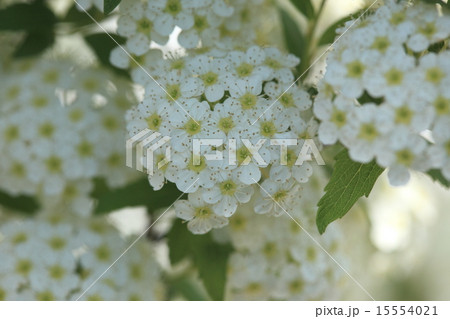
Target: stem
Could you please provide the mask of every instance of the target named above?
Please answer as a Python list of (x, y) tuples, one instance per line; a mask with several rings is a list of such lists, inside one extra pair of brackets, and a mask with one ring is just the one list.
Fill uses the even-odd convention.
[[(322, 14), (327, 0), (322, 0), (318, 9), (314, 16), (314, 19), (310, 21), (306, 35), (307, 42), (307, 46), (304, 57), (302, 57), (301, 66), (299, 70), (302, 75), (310, 66), (313, 55), (314, 57), (314, 52), (316, 48), (315, 43), (316, 45), (315, 36), (316, 30), (320, 20), (321, 14)], [(307, 76), (307, 74), (304, 75)]]

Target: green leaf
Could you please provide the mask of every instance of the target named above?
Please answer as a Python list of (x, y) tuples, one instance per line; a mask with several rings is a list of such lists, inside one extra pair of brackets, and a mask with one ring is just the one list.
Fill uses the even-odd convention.
[(43, 30), (52, 29), (57, 19), (51, 10), (41, 1), (36, 1), (30, 4), (15, 4), (0, 10), (0, 30), (4, 30), (17, 31), (22, 30), (36, 32), (39, 30)]
[(27, 196), (22, 195), (18, 196), (13, 196), (6, 193), (0, 190), (0, 206), (10, 209), (17, 212), (21, 212), (30, 215), (36, 212), (40, 208), (38, 202), (34, 198)]
[(356, 12), (337, 21), (327, 28), (323, 33), (318, 43), (319, 46), (330, 44), (334, 42), (337, 35), (336, 31), (339, 27), (343, 27), (347, 21), (349, 21), (353, 19), (358, 19), (365, 11), (366, 13), (366, 9), (363, 9)]
[(384, 170), (373, 161), (367, 164), (353, 162), (350, 158), (346, 149), (337, 154), (333, 173), (329, 182), (325, 188), (326, 193), (320, 200), (318, 204), (318, 210), (316, 222), (319, 232), (322, 234), (330, 223), (343, 216), (347, 213), (360, 197), (364, 196), (368, 197), (376, 181)]
[(423, 2), (430, 4), (438, 4), (442, 6), (443, 7), (448, 7), (449, 5), (449, 3), (445, 3), (444, 1), (440, 0), (420, 0)]
[(429, 170), (426, 174), (430, 176), (433, 180), (438, 182), (444, 186), (448, 188), (450, 188), (450, 181), (445, 178), (442, 173), (441, 170), (435, 169), (431, 169), (433, 170)]
[(195, 247), (193, 251), (194, 255), (194, 261), (199, 271), (199, 275), (202, 280), (205, 287), (213, 300), (223, 300), (227, 276), (227, 265), (229, 256), (233, 250), (231, 245), (224, 245), (213, 242), (212, 237), (203, 235), (202, 241), (197, 241), (197, 247)]
[(315, 15), (315, 11), (313, 6), (310, 0), (291, 0), (292, 4), (307, 18), (310, 19), (314, 18)]
[(125, 43), (125, 38), (118, 35), (112, 34), (109, 35), (105, 33), (99, 33), (95, 34), (92, 34), (85, 37), (85, 40), (95, 53), (100, 62), (104, 65), (110, 68), (118, 74), (124, 76), (128, 76), (127, 72), (114, 66), (110, 62), (110, 54), (113, 49), (119, 44), (121, 45)]
[(336, 22), (327, 28), (322, 35), (318, 43), (319, 46), (325, 45), (333, 43), (335, 39), (337, 34), (336, 31), (339, 27), (343, 26), (347, 21), (351, 20), (351, 16), (340, 19)]
[(191, 253), (190, 248), (190, 243), (194, 235), (190, 233), (187, 229), (185, 224), (183, 224), (180, 220), (176, 220), (173, 225), (167, 237), (169, 249), (169, 257), (172, 264), (176, 264), (186, 258), (190, 256)]
[[(300, 31), (299, 26), (285, 10), (280, 9), (280, 14), (284, 32), (284, 36), (287, 47), (289, 52), (295, 55), (301, 59), (301, 63), (307, 63), (307, 57), (308, 53), (307, 51), (308, 45), (306, 40), (304, 36)], [(296, 68), (301, 71), (301, 64)]]
[(175, 264), (185, 258), (190, 258), (198, 270), (199, 275), (212, 300), (223, 300), (226, 282), (227, 272), (227, 267), (228, 259), (233, 250), (231, 244), (221, 244), (214, 242), (210, 234), (200, 235), (194, 235), (188, 231), (186, 225), (181, 222), (181, 220), (176, 220), (173, 225), (168, 235), (169, 256), (172, 264)]
[(168, 284), (169, 292), (172, 296), (174, 291), (180, 293), (186, 300), (191, 301), (207, 301), (208, 297), (202, 286), (198, 282), (193, 280), (192, 278), (187, 278), (183, 277), (175, 280), (171, 280)]
[(53, 12), (47, 7), (43, 1), (35, 1), (27, 5), (23, 3), (12, 5), (0, 10), (0, 30), (19, 31), (26, 31), (27, 34), (22, 42), (13, 54), (14, 57), (26, 57), (39, 54), (54, 43), (54, 26), (57, 20), (57, 19)]
[(94, 6), (87, 10), (87, 13), (78, 9), (76, 4), (74, 4), (67, 13), (65, 17), (60, 22), (70, 23), (74, 24), (78, 26), (82, 26), (96, 23), (93, 20), (93, 19), (98, 22), (102, 21), (106, 17), (103, 13)]
[(170, 183), (166, 184), (161, 191), (154, 191), (146, 178), (135, 182), (122, 188), (111, 190), (107, 188), (103, 182), (97, 181), (96, 186), (92, 194), (97, 200), (97, 204), (94, 213), (98, 215), (108, 213), (123, 208), (127, 207), (146, 206), (149, 212), (153, 212), (157, 209), (170, 206), (182, 193), (178, 190), (174, 184)]
[(384, 103), (384, 98), (382, 97), (378, 98), (372, 97), (365, 89), (363, 93), (357, 100), (361, 105), (369, 103), (374, 103), (377, 105)]
[(104, 13), (107, 14), (111, 13), (116, 7), (120, 4), (121, 0), (104, 0)]
[(49, 47), (54, 43), (55, 38), (53, 32), (49, 31), (50, 32), (31, 32), (27, 34), (25, 38), (20, 44), (14, 52), (13, 56), (17, 58), (22, 58), (31, 56), (39, 54)]

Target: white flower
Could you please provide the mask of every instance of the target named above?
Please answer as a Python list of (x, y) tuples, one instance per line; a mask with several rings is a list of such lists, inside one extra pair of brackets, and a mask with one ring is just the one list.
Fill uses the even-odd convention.
[(225, 227), (228, 223), (228, 219), (222, 216), (216, 215), (212, 207), (203, 200), (201, 191), (194, 193), (188, 195), (188, 200), (179, 200), (174, 205), (175, 211), (178, 217), (184, 220), (188, 221), (188, 229), (195, 234), (203, 234), (209, 232), (211, 229)]
[(264, 49), (265, 56), (263, 64), (270, 68), (271, 72), (270, 77), (276, 79), (280, 83), (290, 84), (295, 81), (292, 71), (300, 62), (299, 58), (291, 54), (282, 54), (278, 49), (273, 47), (269, 47)]
[(228, 106), (233, 105), (239, 105), (243, 111), (247, 114), (247, 116), (252, 123), (260, 116), (263, 111), (269, 108), (270, 104), (265, 98), (261, 96), (262, 88), (262, 82), (261, 78), (257, 77), (250, 77), (246, 79), (238, 79), (230, 83), (228, 88), (231, 98), (228, 99), (223, 103)]
[[(166, 149), (160, 148), (153, 152), (153, 174), (149, 174), (148, 177), (149, 182), (155, 191), (160, 190), (164, 186), (166, 181), (165, 174), (167, 169), (169, 165), (168, 163), (159, 168), (159, 163), (164, 162), (169, 160), (166, 156)], [(149, 169), (146, 165), (144, 166)], [(146, 163), (146, 161), (143, 162)]]
[(330, 61), (327, 66), (327, 71), (325, 75), (325, 80), (334, 87), (338, 88), (342, 93), (345, 96), (349, 98), (358, 98), (363, 94), (365, 87), (367, 73), (373, 68), (377, 67), (377, 61), (379, 58), (379, 53), (373, 50), (366, 51), (362, 54), (358, 53), (359, 51), (349, 48), (342, 52), (340, 61)]
[(148, 129), (152, 131), (157, 131), (164, 135), (169, 135), (172, 129), (169, 119), (169, 110), (171, 108), (168, 102), (160, 102), (151, 98), (145, 98), (138, 106), (128, 111), (127, 118), (127, 124), (128, 136), (131, 137), (136, 135), (144, 129)]
[(406, 11), (408, 19), (416, 24), (416, 31), (410, 38), (407, 43), (409, 48), (416, 52), (420, 52), (424, 51), (432, 44), (446, 39), (450, 34), (449, 27), (450, 29), (450, 18), (446, 15), (440, 15), (437, 10), (429, 6), (422, 4), (417, 4), (410, 10)]
[(424, 139), (417, 135), (413, 135), (410, 131), (405, 128), (400, 128), (391, 134), (391, 139), (384, 149), (377, 154), (377, 160), (378, 164), (384, 167), (389, 167), (388, 175), (390, 183), (395, 186), (405, 185), (410, 179), (409, 169), (419, 169), (424, 163), (424, 151), (426, 147), (426, 143)]
[(230, 293), (233, 300), (261, 300), (268, 297), (267, 296), (273, 288), (274, 278), (268, 274), (268, 265), (262, 255), (254, 254), (250, 256), (243, 254), (233, 254), (229, 262), (230, 266), (228, 284)]
[(160, 34), (154, 30), (153, 22), (156, 17), (155, 12), (148, 8), (148, 4), (136, 0), (121, 4), (121, 13), (117, 23), (117, 34), (127, 37), (126, 48), (132, 53), (138, 55), (144, 55), (150, 48), (150, 42), (154, 41), (160, 44), (167, 43), (168, 37)]
[(204, 156), (200, 156), (198, 162), (196, 160), (192, 151), (186, 151), (186, 150), (181, 153), (176, 153), (172, 154), (171, 162), (168, 165), (165, 174), (166, 179), (176, 184), (178, 189), (186, 193), (192, 193), (197, 191), (200, 186), (207, 188), (213, 187), (216, 179), (216, 174), (208, 165), (207, 161)]
[(224, 162), (222, 168), (226, 170), (235, 170), (237, 178), (243, 183), (250, 186), (261, 179), (261, 168), (267, 167), (269, 165), (271, 158), (271, 154), (268, 141), (257, 137), (251, 132), (244, 131), (237, 139), (225, 146), (224, 154), (225, 154)]
[(233, 84), (237, 79), (241, 79), (250, 77), (254, 77), (260, 80), (261, 82), (265, 80), (270, 80), (271, 75), (271, 71), (269, 67), (264, 64), (265, 55), (264, 51), (260, 48), (256, 46), (252, 46), (245, 52), (237, 51), (233, 51), (228, 54), (226, 58), (229, 61), (230, 65), (229, 71), (233, 77), (229, 81), (229, 85)]
[[(320, 121), (319, 134), (320, 141), (326, 144), (334, 144), (339, 141), (346, 146), (352, 159), (359, 162), (366, 163), (376, 157), (378, 164), (389, 169), (390, 184), (399, 185), (406, 183), (409, 178), (409, 169), (425, 172), (432, 168), (439, 168), (448, 156), (439, 143), (434, 145), (432, 140), (435, 136), (433, 129), (442, 118), (450, 115), (450, 96), (447, 89), (450, 84), (450, 57), (448, 48), (441, 42), (449, 37), (450, 18), (445, 14), (441, 14), (435, 6), (421, 3), (411, 4), (389, 0), (382, 7), (349, 30), (328, 56), (327, 63), (327, 71), (322, 82), (319, 86), (319, 94), (315, 102), (314, 113)], [(423, 136), (429, 136), (432, 131), (432, 138), (427, 145)]]
[(172, 145), (176, 151), (182, 151), (192, 148), (192, 140), (195, 138), (206, 138), (208, 137), (205, 130), (210, 114), (209, 106), (207, 102), (199, 102), (196, 100), (193, 99), (185, 101), (183, 104), (184, 110), (176, 110), (175, 112), (171, 112), (170, 123), (173, 127), (173, 128), (170, 134)]
[(200, 90), (204, 92), (206, 99), (211, 102), (215, 102), (219, 100), (223, 97), (226, 86), (226, 81), (228, 77), (227, 70), (228, 64), (222, 59), (216, 59), (210, 58), (205, 55), (202, 55), (191, 58), (188, 63), (188, 68), (191, 73), (195, 76), (199, 77), (202, 81), (203, 86), (204, 88)]
[[(4, 191), (14, 194), (31, 194), (39, 197), (47, 209), (65, 206), (70, 206), (72, 212), (88, 214), (91, 202), (89, 198), (90, 180), (95, 177), (104, 177), (109, 186), (122, 186), (136, 176), (123, 166), (125, 154), (123, 150), (125, 122), (123, 118), (125, 105), (133, 103), (132, 94), (128, 83), (119, 80), (108, 71), (102, 69), (78, 70), (72, 73), (67, 73), (73, 64), (68, 61), (56, 61), (53, 66), (49, 66), (50, 60), (30, 60), (29, 71), (25, 74), (16, 73), (16, 68), (21, 68), (20, 64), (11, 64), (11, 70), (5, 75), (5, 82), (34, 79), (35, 83), (29, 85), (26, 91), (16, 91), (15, 99), (5, 101), (6, 107), (1, 109), (0, 132), (0, 150), (5, 154), (0, 165), (0, 174)], [(103, 85), (105, 77), (112, 80), (108, 85)]]
[[(342, 285), (346, 279), (341, 270), (336, 265), (308, 235), (305, 231), (311, 234), (316, 231), (315, 218), (316, 205), (321, 195), (320, 190), (327, 181), (322, 175), (317, 184), (305, 184), (302, 194), (305, 190), (307, 195), (301, 197), (297, 190), (290, 214), (295, 220), (294, 222), (287, 214), (277, 218), (258, 215), (253, 212), (254, 202), (239, 207), (237, 211), (230, 219), (230, 226), (222, 230), (215, 230), (213, 234), (220, 233), (223, 237), (227, 236), (235, 249), (228, 262), (226, 300), (302, 300), (323, 299), (342, 293)], [(317, 239), (321, 246), (332, 254), (341, 263), (342, 246), (340, 241), (342, 234), (338, 232), (337, 225), (333, 225), (324, 235)]]
[[(65, 211), (45, 211), (32, 220), (21, 221), (14, 218), (4, 222), (0, 228), (1, 243), (0, 248), (0, 300), (76, 300), (88, 286), (92, 286), (83, 298), (88, 299), (118, 300), (122, 298), (127, 299), (132, 297), (123, 297), (122, 293), (125, 289), (134, 290), (141, 290), (142, 281), (146, 284), (147, 294), (142, 294), (148, 300), (153, 300), (160, 297), (155, 292), (160, 289), (158, 280), (159, 272), (158, 266), (153, 259), (153, 254), (149, 243), (140, 242), (136, 244), (128, 259), (115, 264), (114, 270), (106, 274), (95, 285), (91, 285), (99, 276), (124, 250), (129, 245), (114, 227), (108, 224), (106, 218), (89, 219), (81, 218), (73, 219)], [(135, 270), (135, 264), (142, 267), (144, 259), (147, 270)], [(104, 286), (107, 282), (107, 293)]]
[(301, 119), (300, 112), (307, 110), (311, 108), (312, 102), (308, 93), (304, 90), (295, 85), (280, 85), (273, 82), (268, 82), (264, 87), (264, 92), (272, 99), (277, 101), (279, 105), (283, 107), (283, 112), (287, 115), (292, 127), (297, 125), (296, 121)]
[(270, 179), (275, 182), (284, 183), (288, 181), (292, 177), (299, 183), (306, 183), (309, 179), (313, 172), (311, 164), (307, 162), (297, 163), (298, 158), (301, 152), (303, 145), (303, 141), (299, 141), (299, 145), (295, 146), (288, 147), (283, 159), (281, 156), (273, 163), (270, 169)]
[(367, 163), (374, 159), (375, 154), (385, 151), (385, 147), (387, 142), (386, 136), (392, 127), (391, 115), (386, 110), (378, 109), (374, 104), (367, 104), (363, 107), (355, 109), (349, 120), (349, 126), (346, 127), (345, 137), (342, 137), (342, 141), (349, 150), (350, 157), (355, 161), (363, 163)]
[(176, 103), (202, 94), (202, 88), (200, 79), (191, 77), (185, 72), (181, 73), (175, 70), (173, 70), (157, 81), (158, 82), (152, 81), (146, 86), (145, 93), (147, 97), (155, 100), (155, 103), (159, 103), (167, 101), (177, 107)]
[(417, 86), (421, 89), (416, 93), (425, 101), (432, 104), (436, 98), (441, 94), (446, 91), (446, 89), (450, 84), (450, 51), (445, 51), (439, 54), (429, 53), (421, 57), (419, 64), (414, 75), (415, 80), (417, 81)]
[(411, 78), (411, 75), (415, 62), (413, 57), (406, 55), (400, 46), (387, 50), (385, 59), (383, 59), (383, 63), (379, 63), (379, 68), (373, 69), (367, 73), (365, 81), (367, 91), (374, 97), (385, 97), (386, 101), (395, 105), (400, 105), (406, 101), (410, 93), (412, 93), (415, 88), (414, 83)]
[(257, 198), (255, 205), (255, 212), (258, 214), (271, 214), (277, 216), (285, 215), (285, 211), (289, 211), (294, 200), (294, 196), (298, 196), (298, 192), (299, 186), (293, 179), (291, 179), (284, 183), (279, 183), (266, 179), (261, 185), (261, 197)]
[(225, 141), (226, 137), (237, 137), (243, 134), (244, 131), (252, 130), (253, 128), (256, 133), (256, 127), (249, 127), (250, 122), (247, 115), (237, 103), (233, 103), (233, 99), (227, 99), (224, 104), (219, 103), (214, 106), (214, 110), (207, 121), (206, 129), (211, 137), (219, 138)]
[(342, 96), (338, 96), (333, 102), (327, 99), (317, 99), (315, 103), (314, 112), (318, 119), (322, 121), (320, 124), (318, 132), (320, 141), (325, 144), (333, 144), (340, 139), (342, 139), (345, 129), (349, 124), (349, 114), (352, 110), (355, 104), (352, 100), (347, 99)]
[(214, 212), (218, 215), (228, 217), (232, 216), (240, 203), (247, 203), (251, 198), (254, 191), (253, 186), (246, 185), (239, 181), (235, 173), (227, 171), (222, 171), (218, 173), (216, 184), (212, 188), (203, 190), (203, 199), (208, 203), (213, 205)]
[[(385, 119), (383, 123), (388, 124), (393, 124), (397, 127), (406, 127), (415, 133), (420, 133), (429, 128), (433, 121), (434, 110), (429, 107), (420, 99), (409, 99), (405, 104), (398, 106), (394, 106), (387, 104), (381, 104), (378, 109), (378, 112), (383, 115)], [(385, 136), (388, 131), (385, 130)]]
[(156, 31), (162, 35), (169, 36), (172, 32), (176, 26), (180, 27), (182, 30), (191, 28), (194, 24), (194, 19), (192, 10), (195, 6), (195, 1), (177, 0), (157, 0), (155, 1), (149, 2), (149, 6), (152, 10), (156, 12), (156, 17), (154, 20), (154, 26)]
[(287, 132), (290, 125), (290, 121), (288, 119), (289, 114), (284, 113), (282, 108), (276, 101), (270, 102), (269, 100), (269, 105), (274, 104), (269, 108), (263, 111), (255, 124), (259, 130), (259, 135), (261, 138), (272, 139), (287, 138), (291, 138), (294, 136), (289, 132)]
[(222, 20), (219, 16), (218, 16), (209, 8), (200, 8), (195, 10), (193, 17), (194, 22), (192, 27), (188, 29), (182, 30), (178, 37), (178, 40), (181, 45), (182, 46), (187, 49), (191, 49), (196, 48), (200, 40), (211, 43), (214, 43), (214, 41), (219, 40), (219, 32), (218, 28)]

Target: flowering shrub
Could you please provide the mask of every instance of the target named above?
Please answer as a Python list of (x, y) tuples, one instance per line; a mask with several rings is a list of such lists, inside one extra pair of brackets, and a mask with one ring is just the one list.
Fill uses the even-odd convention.
[[(347, 271), (349, 259), (341, 226), (336, 223), (324, 234), (327, 225), (347, 214), (360, 197), (368, 195), (385, 168), (392, 186), (407, 184), (411, 170), (424, 173), (448, 187), (450, 178), (450, 26), (449, 3), (438, 0), (416, 1), (385, 0), (377, 9), (374, 3), (319, 32), (326, 0), (315, 5), (312, 1), (226, 0), (76, 0), (65, 13), (45, 1), (15, 2), (0, 6), (0, 70), (2, 74), (0, 117), (0, 209), (0, 299), (41, 300), (160, 300), (164, 299), (295, 300), (342, 298), (350, 280), (362, 287)], [(131, 242), (103, 215), (129, 206), (143, 206), (151, 223), (142, 222), (144, 231)], [(316, 67), (320, 60), (326, 60), (326, 69)], [(172, 267), (167, 266), (166, 251)], [(25, 19), (31, 14), (39, 18)]]

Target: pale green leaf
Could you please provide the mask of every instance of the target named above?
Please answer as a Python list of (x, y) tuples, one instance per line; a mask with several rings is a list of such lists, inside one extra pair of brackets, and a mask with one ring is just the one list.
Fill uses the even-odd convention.
[(358, 163), (351, 160), (346, 149), (337, 154), (333, 173), (329, 182), (325, 188), (326, 193), (320, 200), (318, 204), (318, 211), (316, 221), (318, 229), (321, 234), (324, 232), (328, 225), (337, 219), (342, 218), (352, 207), (360, 197), (364, 196), (368, 197), (376, 181), (384, 170), (373, 161), (367, 164)]

